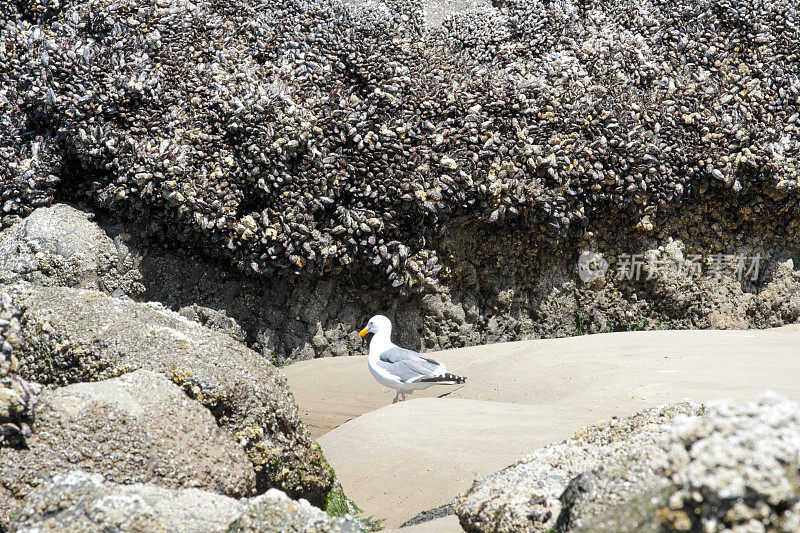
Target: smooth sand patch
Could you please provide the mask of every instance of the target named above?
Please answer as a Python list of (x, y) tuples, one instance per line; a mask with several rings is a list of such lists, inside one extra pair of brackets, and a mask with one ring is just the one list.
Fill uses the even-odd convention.
[[(800, 364), (800, 327), (795, 325), (766, 330), (720, 331), (666, 331), (615, 333), (498, 344), (427, 353), (446, 364), (449, 371), (469, 377), (467, 384), (456, 387), (441, 386), (415, 392), (412, 398), (433, 397), (448, 393), (446, 397), (568, 407), (592, 410), (594, 419), (615, 415), (622, 416), (643, 408), (688, 397), (702, 402), (725, 395), (744, 400), (751, 398), (753, 391), (769, 388), (788, 395), (800, 389), (800, 381), (796, 384), (792, 373)], [(314, 439), (353, 418), (391, 403), (395, 393), (377, 383), (367, 371), (366, 355), (301, 361), (282, 369), (301, 411), (301, 416)]]
[(334, 467), (347, 493), (367, 513), (386, 520), (384, 526), (395, 527), (422, 511), (448, 503), (457, 493), (468, 489), (473, 481), (515, 462), (523, 455), (549, 443), (551, 435), (560, 433), (561, 428), (575, 425), (575, 421), (561, 418), (551, 411), (545, 412), (534, 406), (474, 400), (439, 398), (422, 398), (387, 406), (352, 420), (318, 439), (328, 460)]
[[(704, 402), (726, 396), (745, 401), (768, 388), (800, 402), (800, 329), (796, 325), (768, 330), (724, 331), (666, 331), (619, 333), (510, 343), (436, 352), (430, 355), (446, 363), (449, 371), (469, 377), (466, 384), (457, 388), (436, 387), (415, 394), (412, 398), (435, 398), (387, 407), (395, 394), (374, 381), (367, 370), (365, 356), (304, 361), (282, 369), (300, 407), (301, 416), (341, 478), (346, 492), (369, 514), (386, 519), (385, 526), (394, 527), (422, 511), (448, 502), (476, 479), (511, 464), (528, 451), (571, 436), (580, 427), (613, 416), (625, 416), (647, 407), (688, 399)], [(444, 399), (435, 396), (451, 391)]]

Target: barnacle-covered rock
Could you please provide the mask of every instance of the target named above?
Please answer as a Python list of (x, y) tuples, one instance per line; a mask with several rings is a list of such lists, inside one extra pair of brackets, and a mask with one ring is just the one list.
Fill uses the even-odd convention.
[(0, 283), (10, 283), (20, 280), (24, 280), (43, 285), (55, 285), (97, 289), (117, 295), (139, 296), (145, 290), (140, 281), (141, 276), (137, 268), (139, 259), (131, 251), (122, 234), (112, 238), (97, 225), (89, 214), (66, 204), (56, 204), (50, 207), (37, 209), (26, 218), (0, 234)]
[(12, 297), (7, 293), (0, 291), (0, 448), (5, 444), (15, 445), (22, 442), (26, 437), (30, 436), (30, 417), (37, 400), (37, 395), (42, 390), (38, 384), (27, 381), (18, 375), (19, 363), (15, 350), (19, 348), (21, 340), (20, 335), (20, 310), (13, 305)]
[(322, 533), (340, 533), (361, 531), (353, 520), (329, 517), (322, 511), (311, 506), (305, 500), (293, 501), (278, 489), (270, 489), (266, 494), (248, 499), (238, 499), (194, 488), (171, 489), (151, 484), (136, 483), (129, 485), (117, 484), (103, 479), (103, 475), (77, 471), (57, 475), (34, 490), (14, 512), (10, 531), (40, 530), (91, 533), (111, 530), (132, 531), (159, 531), (208, 533), (222, 531), (238, 532), (255, 531), (270, 533), (293, 531), (312, 531)]
[(430, 289), (441, 277), (437, 240), (454, 216), (498, 229), (523, 226), (543, 244), (558, 244), (615, 216), (644, 221), (638, 232), (652, 231), (664, 215), (719, 193), (738, 212), (737, 199), (761, 191), (790, 213), (796, 212), (800, 118), (797, 48), (800, 26), (791, 0), (771, 0), (752, 5), (744, 0), (627, 2), (511, 0), (448, 15), (440, 27), (428, 28), (420, 1), (317, 2), (237, 0), (230, 2), (73, 0), (59, 3), (17, 2), (0, 11), (0, 192), (3, 212), (23, 214), (58, 197), (82, 198), (121, 217), (146, 220), (154, 233), (226, 260), (246, 272), (323, 274), (333, 270), (366, 270), (397, 291)]
[[(666, 432), (666, 438), (644, 453), (639, 449), (595, 469), (573, 480), (561, 498), (565, 508), (560, 521), (561, 531), (599, 532), (752, 531), (783, 532), (797, 531), (800, 526), (800, 409), (797, 404), (775, 393), (766, 392), (747, 404), (739, 405), (728, 399), (709, 404), (703, 417), (679, 417)], [(645, 482), (638, 482), (631, 472), (650, 472)]]
[(79, 469), (102, 474), (109, 480), (124, 484), (149, 483), (168, 488), (196, 487), (235, 497), (252, 496), (256, 483), (252, 464), (233, 436), (219, 428), (214, 418), (206, 408), (186, 396), (181, 388), (163, 376), (146, 370), (139, 370), (120, 377), (93, 383), (79, 383), (42, 392), (37, 408), (33, 434), (27, 439), (25, 449), (0, 449), (0, 516), (4, 515), (35, 487), (51, 476)]
[(333, 476), (317, 444), (313, 442), (299, 420), (296, 406), (284, 379), (270, 363), (226, 334), (206, 328), (156, 304), (141, 304), (126, 298), (114, 298), (101, 292), (59, 287), (38, 287), (21, 285), (9, 288), (25, 319), (21, 324), (19, 354), (22, 376), (49, 385), (63, 385), (104, 380), (137, 370), (145, 370), (164, 375), (183, 389), (185, 393), (211, 411), (218, 425), (244, 449), (256, 474), (256, 491), (260, 493), (271, 487), (278, 487), (290, 494), (321, 505), (333, 486)]
[(474, 486), (454, 502), (454, 508), (465, 530), (501, 532), (634, 532), (661, 533), (685, 531), (756, 531), (781, 532), (797, 531), (800, 524), (800, 406), (775, 393), (767, 392), (741, 406), (730, 400), (720, 400), (704, 406), (686, 403), (647, 410), (631, 417), (604, 422), (580, 431), (570, 440), (540, 449), (514, 465), (476, 482)]
[[(561, 518), (572, 509), (565, 509), (568, 493), (584, 473), (636, 453), (646, 455), (669, 430), (672, 420), (684, 415), (694, 416), (703, 413), (703, 406), (690, 401), (645, 410), (630, 417), (607, 420), (579, 430), (573, 437), (563, 442), (544, 447), (528, 455), (515, 464), (475, 482), (469, 490), (454, 501), (453, 507), (466, 531), (488, 531), (506, 532), (523, 531), (527, 533), (551, 531), (560, 526)], [(631, 468), (617, 486), (618, 492), (597, 502), (610, 505), (609, 500), (623, 501), (641, 485), (647, 487), (655, 475), (652, 468)]]

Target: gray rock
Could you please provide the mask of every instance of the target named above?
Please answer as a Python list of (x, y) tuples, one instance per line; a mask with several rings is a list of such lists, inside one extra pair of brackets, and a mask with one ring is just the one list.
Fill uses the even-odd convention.
[(347, 518), (340, 517), (336, 518), (329, 517), (325, 512), (309, 504), (307, 500), (301, 499), (297, 501), (291, 499), (282, 491), (275, 489), (271, 489), (264, 494), (249, 500), (249, 504), (240, 517), (229, 526), (228, 533), (342, 533), (357, 533), (361, 531), (357, 523)]
[(448, 516), (453, 515), (454, 512), (452, 504), (446, 504), (436, 508), (424, 511), (403, 523), (400, 527), (403, 528), (428, 522)]
[(104, 481), (101, 475), (78, 471), (56, 476), (33, 491), (16, 510), (10, 531), (22, 532), (63, 531), (86, 533), (114, 531), (125, 532), (158, 532), (182, 533), (241, 532), (254, 531), (268, 533), (353, 533), (360, 531), (357, 524), (350, 519), (329, 517), (322, 511), (312, 506), (305, 500), (293, 501), (278, 489), (271, 489), (263, 495), (254, 498), (239, 500), (197, 489), (169, 489), (146, 484), (120, 485)]
[[(578, 513), (573, 513), (573, 521), (560, 523), (556, 530), (561, 531), (593, 533), (664, 533), (670, 529), (665, 530), (662, 523), (651, 507), (653, 501), (662, 501), (671, 489), (667, 486), (662, 486), (636, 492), (636, 488), (632, 486), (631, 495), (625, 505), (610, 507), (603, 504), (602, 494), (598, 493), (596, 499), (587, 500), (588, 505), (585, 509), (591, 512), (586, 514)], [(606, 509), (600, 520), (596, 518), (594, 512), (601, 509)], [(609, 491), (620, 493), (619, 489)]]
[(677, 419), (667, 433), (657, 452), (648, 456), (635, 455), (619, 459), (618, 465), (596, 473), (596, 485), (600, 490), (592, 497), (602, 499), (625, 483), (625, 478), (619, 475), (628, 467), (639, 468), (642, 463), (658, 472), (657, 487), (640, 487), (640, 494), (631, 501), (612, 508), (598, 518), (591, 519), (595, 513), (578, 498), (572, 505), (572, 525), (582, 524), (575, 531), (705, 531), (709, 532), (736, 531), (760, 531), (781, 532), (798, 531), (800, 522), (800, 406), (773, 393), (765, 393), (747, 405), (739, 406), (728, 400), (709, 404), (705, 416)]
[(525, 457), (518, 463), (476, 482), (470, 490), (455, 500), (453, 506), (462, 526), (468, 531), (512, 532), (516, 531), (543, 532), (554, 528), (563, 508), (560, 498), (571, 479), (581, 474), (634, 450), (639, 450), (649, 445), (664, 432), (665, 425), (679, 414), (697, 414), (702, 410), (698, 404), (682, 403), (651, 409), (624, 419), (612, 419), (584, 429), (565, 442), (543, 448)]
[(228, 317), (224, 311), (220, 311), (195, 304), (181, 308), (178, 312), (180, 315), (188, 319), (193, 320), (209, 328), (218, 330), (226, 333), (239, 342), (244, 342), (246, 338), (246, 334), (239, 325), (233, 318)]
[(619, 531), (644, 531), (657, 526), (646, 512), (642, 512), (644, 502), (662, 493), (667, 488), (664, 479), (659, 474), (652, 458), (663, 453), (652, 443), (632, 452), (622, 461), (613, 461), (608, 464), (603, 464), (572, 479), (561, 496), (562, 509), (557, 522), (557, 530), (570, 531), (581, 528), (598, 516), (602, 516), (615, 506), (634, 501), (636, 505), (628, 505), (624, 519), (614, 527), (620, 527)]
[[(509, 236), (484, 233), (472, 226), (455, 226), (442, 238), (443, 256), (453, 257), (452, 280), (423, 295), (396, 295), (383, 284), (339, 276), (317, 280), (276, 275), (243, 276), (215, 262), (173, 249), (167, 249), (133, 238), (130, 243), (140, 252), (145, 298), (188, 313), (194, 306), (212, 309), (237, 322), (252, 347), (277, 363), (313, 357), (341, 356), (364, 353), (357, 333), (368, 317), (381, 313), (393, 319), (395, 342), (406, 347), (425, 351), (496, 342), (635, 329), (690, 329), (714, 327), (766, 327), (796, 322), (800, 317), (800, 276), (793, 268), (792, 247), (771, 251), (770, 260), (765, 259), (757, 291), (738, 280), (730, 268), (719, 277), (688, 278), (677, 263), (695, 250), (717, 249), (709, 239), (687, 237), (677, 241), (666, 228), (664, 237), (642, 242), (621, 236), (591, 246), (606, 251), (612, 263), (605, 276), (588, 285), (575, 279), (577, 256), (567, 249), (529, 256), (525, 254), (536, 248), (533, 235), (522, 232)], [(658, 276), (645, 260), (639, 283), (616, 279), (621, 253), (639, 253), (659, 260)], [(136, 235), (146, 232), (119, 223), (116, 231), (101, 221), (106, 232)], [(737, 236), (724, 251), (749, 250), (747, 237)], [(321, 333), (328, 345), (313, 338)], [(482, 246), (474, 246), (477, 232)], [(520, 242), (520, 247), (509, 247), (510, 242)]]
[(138, 369), (144, 369), (163, 374), (182, 387), (185, 392), (208, 408), (221, 426), (245, 449), (256, 471), (258, 492), (262, 492), (271, 487), (279, 487), (291, 495), (304, 497), (320, 505), (332, 487), (333, 476), (318, 446), (309, 437), (298, 416), (297, 407), (282, 375), (262, 357), (226, 335), (206, 328), (156, 304), (140, 304), (127, 299), (112, 298), (99, 292), (55, 287), (38, 288), (18, 285), (11, 291), (25, 318), (21, 334), (20, 358), (21, 374), (44, 383), (62, 385), (70, 383), (101, 380)]
[[(207, 300), (228, 300), (227, 287), (199, 288), (173, 307), (197, 304), (228, 312), (255, 340), (261, 335), (281, 359), (352, 353), (358, 346), (348, 340), (370, 315), (419, 311), (419, 296), (406, 297), (406, 289), (450, 293), (454, 304), (476, 294), (478, 317), (463, 334), (452, 320), (422, 313), (420, 322), (396, 328), (403, 344), (416, 349), (422, 323), (432, 330), (426, 349), (531, 337), (530, 322), (545, 337), (615, 329), (671, 327), (761, 327), (794, 322), (800, 317), (797, 283), (780, 272), (755, 284), (726, 280), (618, 282), (608, 276), (586, 290), (573, 286), (576, 256), (591, 246), (611, 258), (661, 247), (671, 238), (685, 240), (687, 252), (768, 253), (776, 263), (799, 257), (796, 203), (798, 167), (795, 40), (799, 19), (788, 0), (705, 2), (485, 0), (401, 0), (315, 3), (313, 13), (296, 2), (228, 1), (232, 8), (220, 11), (213, 2), (129, 0), (130, 12), (117, 11), (115, 0), (28, 1), (0, 2), (4, 55), (0, 64), (0, 206), (3, 226), (58, 197), (79, 198), (128, 222), (139, 219), (171, 248), (192, 249), (261, 279), (261, 283), (235, 285), (242, 291), (225, 306)], [(200, 49), (218, 50), (212, 78), (206, 62), (186, 59), (188, 38)], [(147, 71), (134, 78), (119, 61), (147, 51)], [(336, 335), (320, 350), (310, 345), (309, 326)], [(505, 317), (493, 337), (485, 329), (497, 303)], [(165, 298), (181, 290), (157, 268)], [(354, 300), (359, 319), (337, 319)], [(106, 12), (101, 29), (85, 21)], [(506, 278), (516, 291), (511, 299), (502, 294)], [(426, 32), (418, 16), (433, 24), (446, 26)], [(283, 313), (299, 301), (298, 313)]]
[(46, 477), (77, 469), (103, 474), (106, 479), (122, 484), (149, 483), (170, 488), (197, 487), (236, 497), (255, 494), (255, 474), (246, 454), (228, 433), (220, 430), (208, 410), (186, 396), (180, 388), (162, 375), (144, 370), (138, 370), (118, 378), (92, 383), (79, 383), (43, 392), (36, 411), (33, 435), (28, 438), (24, 449), (0, 448), (0, 508), (7, 510)]
[(13, 304), (10, 295), (4, 293), (0, 293), (0, 377), (6, 376), (13, 372), (17, 372), (18, 368), (18, 361), (14, 354), (14, 349), (18, 347), (20, 342), (19, 334), (20, 330), (19, 317), (21, 313)]
[(42, 285), (55, 285), (103, 290), (110, 293), (125, 294), (135, 297), (144, 292), (144, 287), (140, 282), (141, 275), (138, 270), (138, 258), (129, 252), (121, 238), (111, 239), (92, 219), (92, 215), (65, 204), (57, 204), (50, 207), (36, 209), (32, 214), (0, 234), (0, 282), (9, 283), (22, 279)]
[[(24, 275), (4, 267), (0, 279), (28, 278), (39, 284), (77, 283), (76, 278), (116, 294), (124, 293), (116, 264), (123, 262), (123, 277), (138, 280), (147, 288), (144, 297), (162, 303), (207, 326), (225, 331), (238, 340), (244, 340), (276, 362), (314, 357), (360, 353), (362, 347), (356, 333), (366, 317), (385, 312), (396, 324), (396, 342), (414, 349), (441, 349), (492, 342), (631, 329), (776, 326), (800, 319), (800, 279), (795, 270), (791, 247), (777, 249), (764, 262), (758, 291), (738, 281), (730, 268), (717, 277), (688, 278), (679, 266), (694, 250), (713, 247), (709, 239), (673, 238), (667, 227), (665, 237), (646, 242), (606, 241), (596, 247), (608, 251), (608, 260), (619, 260), (619, 253), (641, 253), (644, 258), (640, 283), (618, 280), (613, 267), (602, 278), (589, 285), (576, 283), (569, 270), (575, 267), (575, 258), (568, 252), (529, 258), (508, 250), (508, 241), (519, 240), (525, 249), (533, 248), (530, 235), (503, 236), (481, 233), (482, 246), (475, 248), (474, 227), (455, 227), (441, 242), (450, 257), (471, 257), (452, 264), (453, 281), (428, 294), (398, 297), (381, 286), (333, 277), (322, 280), (276, 276), (250, 277), (231, 271), (218, 263), (142, 239), (146, 226), (98, 218), (99, 227), (87, 214), (65, 205), (36, 210), (35, 214), (2, 233), (6, 260)], [(81, 246), (71, 241), (70, 228), (80, 226), (80, 235), (98, 245)], [(79, 266), (95, 251), (101, 274)], [(31, 248), (17, 257), (9, 246), (12, 241)], [(747, 249), (748, 241), (737, 238), (729, 251)], [(71, 222), (59, 237), (62, 226), (51, 222), (63, 219)], [(43, 242), (48, 251), (30, 255)], [(649, 260), (657, 260), (658, 272), (651, 268)], [(73, 255), (70, 246), (85, 249)], [(82, 279), (75, 272), (93, 272)], [(136, 297), (139, 289), (126, 291)], [(476, 278), (471, 286), (465, 278)]]
[(139, 483), (128, 486), (104, 482), (102, 475), (82, 472), (72, 472), (52, 477), (52, 481), (43, 484), (26, 497), (24, 504), (17, 509), (10, 529), (17, 532), (66, 531), (77, 533), (88, 533), (112, 531), (125, 532), (165, 532), (208, 533), (225, 531), (228, 524), (239, 516), (247, 504), (236, 499), (194, 488), (174, 489)]
[(689, 403), (647, 411), (626, 419), (609, 421), (583, 430), (566, 442), (537, 451), (517, 464), (482, 480), (453, 504), (466, 531), (571, 531), (589, 533), (660, 533), (684, 531), (793, 532), (800, 529), (800, 406), (768, 392), (745, 406), (736, 406), (730, 401), (714, 402), (704, 409)]

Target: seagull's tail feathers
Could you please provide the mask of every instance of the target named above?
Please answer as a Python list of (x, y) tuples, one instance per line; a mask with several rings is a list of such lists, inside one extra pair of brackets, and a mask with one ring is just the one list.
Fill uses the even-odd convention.
[(452, 385), (461, 384), (465, 383), (466, 377), (459, 376), (449, 373), (445, 373), (439, 375), (421, 378), (418, 382), (425, 383), (432, 383)]

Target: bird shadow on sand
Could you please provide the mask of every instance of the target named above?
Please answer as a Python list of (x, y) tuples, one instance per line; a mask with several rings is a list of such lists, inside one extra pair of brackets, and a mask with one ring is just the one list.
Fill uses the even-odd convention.
[(438, 398), (442, 398), (447, 396), (463, 388), (463, 386), (451, 390), (436, 397)]

